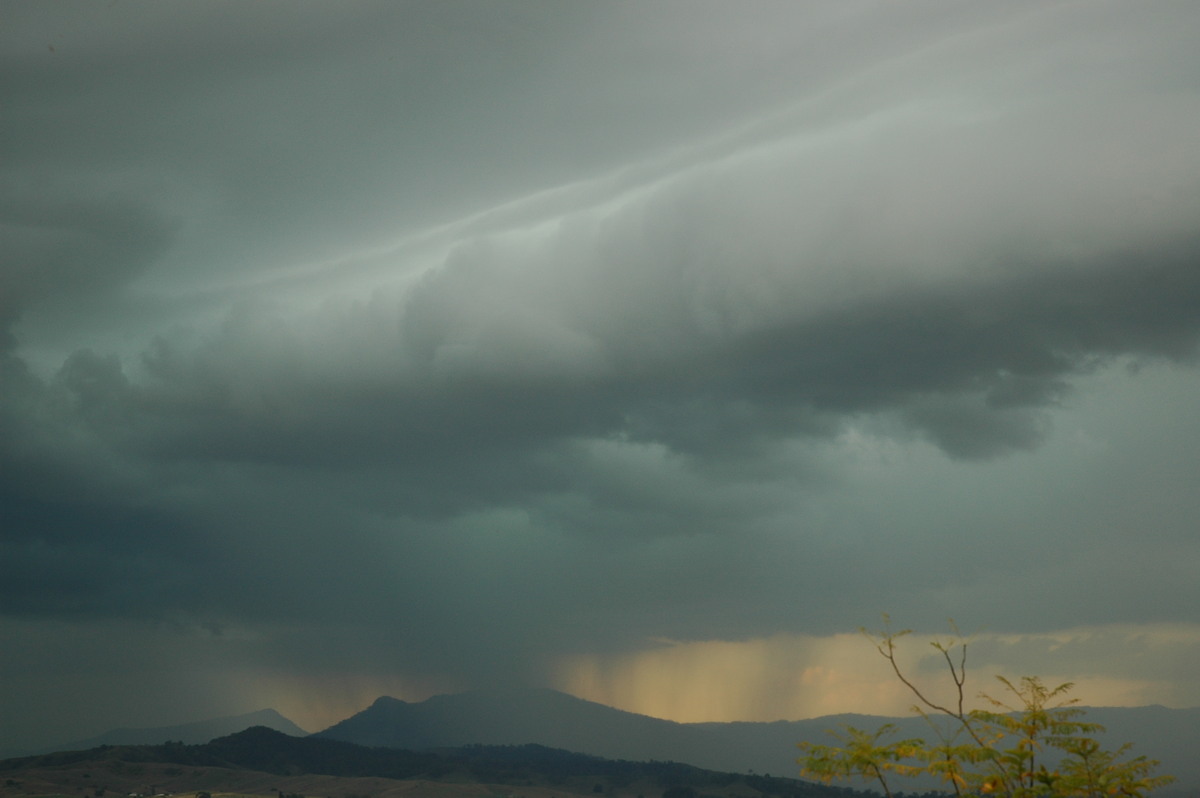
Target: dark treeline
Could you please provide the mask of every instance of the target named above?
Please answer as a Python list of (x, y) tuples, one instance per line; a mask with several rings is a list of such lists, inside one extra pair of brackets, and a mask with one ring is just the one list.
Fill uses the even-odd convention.
[(773, 798), (856, 798), (875, 794), (768, 775), (722, 773), (673, 762), (611, 760), (534, 745), (499, 746), (481, 745), (423, 751), (366, 747), (330, 739), (292, 737), (262, 726), (193, 746), (171, 741), (160, 745), (103, 746), (85, 751), (61, 752), (0, 761), (0, 772), (37, 768), (55, 768), (88, 761), (102, 760), (132, 763), (158, 763), (196, 767), (220, 767), (261, 771), (279, 775), (320, 774), (334, 776), (467, 781), (498, 784), (546, 784), (576, 786), (594, 781), (597, 794), (637, 784), (648, 798), (703, 798), (708, 793), (741, 786)]

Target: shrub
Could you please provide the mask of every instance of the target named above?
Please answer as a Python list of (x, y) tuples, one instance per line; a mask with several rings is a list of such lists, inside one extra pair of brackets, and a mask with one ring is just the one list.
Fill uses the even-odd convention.
[[(887, 796), (892, 796), (891, 778), (931, 774), (944, 781), (957, 796), (1096, 798), (1103, 796), (1141, 796), (1174, 780), (1170, 776), (1152, 775), (1159, 763), (1143, 756), (1129, 757), (1129, 744), (1112, 751), (1104, 750), (1092, 735), (1104, 730), (1099, 724), (1085, 722), (1075, 700), (1066, 698), (1072, 683), (1049, 687), (1036, 677), (1023, 677), (1016, 683), (998, 675), (1006, 701), (981, 693), (990, 710), (964, 710), (967, 642), (955, 629), (952, 639), (931, 643), (944, 660), (957, 697), (950, 707), (933, 702), (903, 673), (896, 660), (896, 642), (911, 631), (892, 632), (886, 628), (880, 632), (864, 631), (901, 681), (919, 701), (913, 709), (927, 719), (937, 738), (933, 744), (919, 738), (885, 742), (897, 730), (889, 723), (872, 733), (848, 726), (841, 733), (833, 732), (841, 745), (799, 744), (806, 755), (799, 760), (804, 776), (824, 781), (858, 778), (878, 783)], [(932, 722), (931, 715), (951, 718), (951, 732), (945, 732)]]

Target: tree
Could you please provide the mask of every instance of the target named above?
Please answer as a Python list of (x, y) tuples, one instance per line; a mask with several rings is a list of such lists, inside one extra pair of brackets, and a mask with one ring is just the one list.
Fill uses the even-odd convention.
[[(937, 739), (932, 743), (916, 738), (887, 742), (897, 729), (888, 723), (872, 734), (847, 725), (842, 733), (832, 732), (841, 745), (799, 744), (806, 755), (799, 760), (804, 776), (824, 781), (859, 778), (878, 783), (888, 797), (893, 795), (890, 778), (930, 774), (943, 780), (957, 796), (1096, 798), (1103, 796), (1141, 796), (1174, 780), (1170, 776), (1152, 775), (1159, 763), (1143, 756), (1129, 757), (1129, 744), (1108, 752), (1091, 736), (1104, 730), (1099, 724), (1082, 721), (1084, 711), (1074, 706), (1077, 700), (1065, 698), (1072, 686), (1071, 682), (1048, 688), (1038, 677), (1022, 677), (1017, 683), (997, 675), (1005, 700), (979, 693), (989, 709), (965, 710), (968, 642), (952, 625), (953, 637), (931, 643), (945, 662), (956, 700), (947, 705), (934, 702), (905, 675), (897, 661), (897, 641), (912, 631), (890, 632), (885, 615), (885, 629), (876, 633), (863, 630), (898, 678), (918, 700), (913, 709), (927, 720)], [(933, 722), (936, 716), (948, 718), (949, 728)]]

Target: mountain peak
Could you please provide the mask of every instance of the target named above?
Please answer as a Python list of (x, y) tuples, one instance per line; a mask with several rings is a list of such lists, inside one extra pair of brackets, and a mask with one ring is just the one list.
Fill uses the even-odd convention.
[[(415, 704), (382, 697), (365, 710), (315, 735), (370, 746), (402, 748), (414, 750), (471, 745), (540, 745), (619, 758), (639, 758), (645, 750), (653, 758), (682, 760), (674, 749), (662, 750), (653, 741), (663, 739), (669, 729), (681, 729), (681, 724), (629, 713), (545, 687), (493, 687), (431, 697)], [(691, 734), (706, 735), (701, 729)]]
[[(532, 744), (619, 760), (680, 762), (727, 772), (753, 771), (781, 775), (796, 773), (795, 744), (802, 741), (825, 742), (828, 730), (845, 721), (866, 729), (887, 722), (899, 724), (906, 735), (919, 736), (927, 731), (921, 717), (891, 718), (862, 715), (841, 715), (798, 721), (723, 723), (678, 723), (627, 712), (547, 688), (502, 687), (438, 695), (414, 704), (383, 696), (369, 708), (315, 735), (367, 746), (416, 750), (479, 745), (520, 746)], [(1088, 717), (1108, 727), (1111, 738), (1135, 743), (1138, 752), (1163, 760), (1163, 771), (1178, 776), (1180, 785), (1200, 784), (1200, 774), (1187, 746), (1193, 746), (1200, 710), (1168, 710), (1158, 707), (1089, 710)]]
[(124, 728), (114, 729), (95, 737), (57, 746), (51, 750), (84, 750), (104, 745), (153, 745), (172, 740), (190, 744), (199, 744), (253, 727), (265, 727), (290, 736), (307, 736), (308, 732), (297, 725), (274, 709), (268, 708), (240, 715), (217, 718), (171, 726), (143, 728)]

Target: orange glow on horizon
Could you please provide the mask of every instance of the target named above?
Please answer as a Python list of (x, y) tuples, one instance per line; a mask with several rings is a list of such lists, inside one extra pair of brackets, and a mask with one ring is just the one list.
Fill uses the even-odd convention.
[[(562, 661), (554, 687), (582, 698), (640, 714), (682, 722), (714, 722), (795, 720), (844, 713), (896, 716), (910, 715), (916, 699), (895, 677), (889, 665), (860, 634), (842, 634), (825, 637), (786, 635), (739, 641), (658, 642), (644, 650), (620, 655), (583, 655)], [(1171, 706), (1193, 706), (1200, 703), (1200, 681), (1144, 678), (1136, 658), (1155, 658), (1151, 649), (1162, 647), (1159, 664), (1190, 672), (1187, 662), (1200, 651), (1200, 627), (1158, 625), (1143, 627), (1112, 626), (1036, 635), (977, 636), (972, 640), (968, 665), (967, 700), (981, 706), (977, 697), (981, 690), (1002, 699), (1002, 687), (993, 679), (998, 674), (1015, 681), (1024, 675), (1039, 675), (1047, 684), (1075, 683), (1071, 694), (1084, 706), (1132, 706), (1156, 703)], [(936, 636), (906, 636), (898, 648), (903, 671), (932, 699), (941, 703), (956, 700), (939, 654), (927, 644)], [(1096, 658), (1097, 647), (1112, 653)]]

